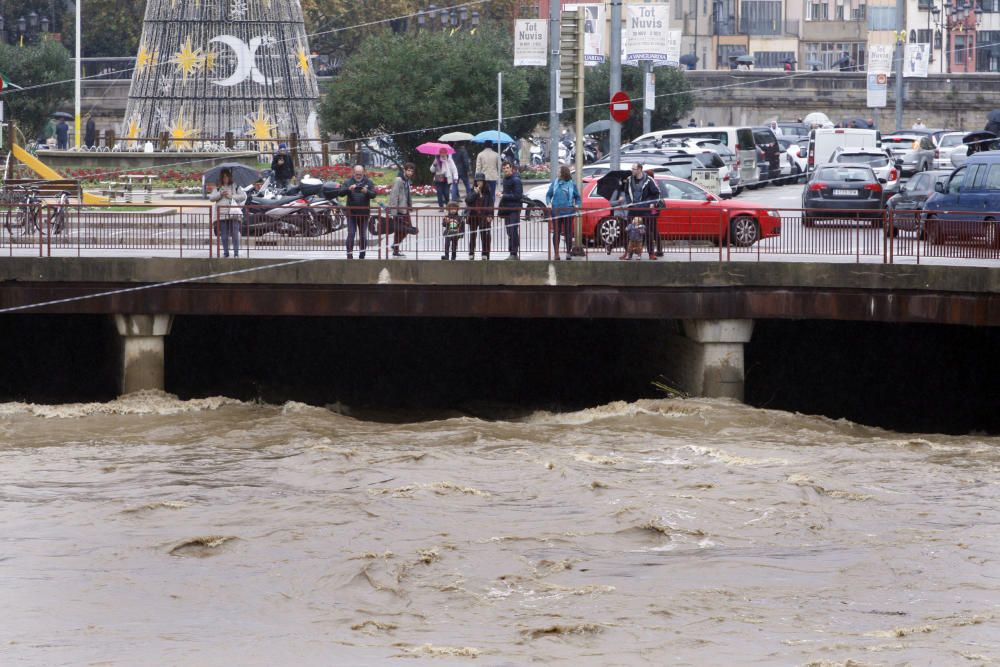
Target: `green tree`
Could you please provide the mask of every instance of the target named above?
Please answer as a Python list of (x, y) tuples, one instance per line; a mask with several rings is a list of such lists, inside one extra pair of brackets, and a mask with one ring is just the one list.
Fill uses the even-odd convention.
[[(497, 72), (504, 72), (504, 118), (525, 114), (529, 98), (529, 78), (524, 69), (512, 67), (512, 37), (506, 26), (487, 23), (473, 34), (465, 31), (453, 33), (425, 31), (400, 35), (383, 34), (370, 37), (345, 64), (340, 74), (325, 92), (320, 112), (325, 129), (352, 138), (380, 135), (392, 135), (400, 152), (399, 158), (407, 160), (416, 157), (415, 147), (453, 129), (461, 129), (472, 133), (495, 128)], [(504, 125), (505, 131), (514, 125)]]
[[(84, 58), (119, 57), (131, 57), (136, 55), (142, 30), (146, 4), (145, 0), (77, 0), (83, 2), (81, 20), (83, 31), (82, 49)], [(63, 43), (72, 50), (75, 42), (75, 14), (67, 11), (63, 20)]]
[[(656, 77), (656, 107), (652, 116), (652, 129), (665, 129), (677, 122), (693, 108), (693, 99), (689, 91), (690, 87), (682, 71), (672, 67), (659, 67), (654, 70)], [(587, 106), (585, 117), (587, 123), (608, 118), (610, 64), (606, 62), (600, 66), (586, 69), (585, 98)], [(622, 89), (633, 99), (633, 111), (621, 130), (623, 141), (638, 137), (642, 132), (642, 107), (643, 73), (639, 67), (622, 66)]]
[[(5, 104), (6, 117), (17, 122), (26, 137), (34, 139), (52, 112), (73, 95), (73, 68), (70, 54), (61, 44), (51, 39), (43, 39), (37, 44), (22, 47), (0, 44), (0, 67), (5, 80), (27, 89), (23, 91), (10, 87), (5, 88), (2, 99)], [(44, 85), (56, 82), (66, 82), (55, 85)]]

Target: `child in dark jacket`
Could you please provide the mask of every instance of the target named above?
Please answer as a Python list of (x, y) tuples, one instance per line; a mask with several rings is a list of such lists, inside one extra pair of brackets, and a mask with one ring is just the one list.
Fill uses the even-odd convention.
[(457, 248), (458, 242), (463, 233), (462, 225), (462, 221), (459, 215), (459, 206), (458, 202), (452, 201), (447, 204), (447, 213), (442, 222), (445, 245), (444, 253), (441, 260), (456, 259)]
[(620, 259), (625, 260), (631, 260), (634, 253), (641, 260), (643, 248), (643, 241), (646, 236), (646, 227), (643, 217), (637, 216), (631, 219), (625, 231), (627, 247), (626, 245), (626, 252)]

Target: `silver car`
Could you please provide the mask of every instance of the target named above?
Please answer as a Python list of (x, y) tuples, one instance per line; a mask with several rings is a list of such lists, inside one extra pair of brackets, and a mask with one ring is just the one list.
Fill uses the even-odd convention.
[(938, 141), (934, 163), (934, 169), (948, 169), (952, 168), (952, 161), (951, 157), (953, 152), (960, 147), (964, 146), (963, 141), (963, 137), (969, 133), (962, 131), (957, 132), (949, 132), (942, 135)]
[(935, 156), (935, 147), (932, 137), (928, 134), (903, 132), (882, 136), (882, 147), (889, 149), (893, 158), (902, 161), (901, 168), (902, 176), (908, 176), (921, 171), (927, 171), (933, 167)]
[(871, 167), (882, 186), (885, 199), (899, 192), (900, 175), (893, 159), (889, 157), (886, 150), (880, 149), (838, 149), (834, 154), (831, 162), (838, 164), (866, 164)]

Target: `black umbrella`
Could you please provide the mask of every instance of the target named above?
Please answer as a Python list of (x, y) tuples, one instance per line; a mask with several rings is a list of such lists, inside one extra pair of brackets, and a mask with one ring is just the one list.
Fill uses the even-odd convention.
[(871, 127), (866, 119), (858, 117), (853, 119), (854, 127), (862, 129), (871, 129)]
[(60, 119), (68, 120), (72, 120), (76, 117), (74, 115), (67, 112), (60, 111), (55, 113), (51, 114), (53, 118)]
[(233, 182), (237, 187), (246, 187), (257, 181), (260, 177), (259, 171), (241, 163), (224, 163), (211, 168), (205, 171), (203, 175), (203, 189), (208, 183), (217, 184), (221, 176), (221, 172), (227, 168), (231, 173)]
[(1000, 109), (995, 109), (987, 114), (987, 120), (991, 122), (995, 122), (1000, 123)]
[(683, 65), (696, 65), (699, 59), (695, 54), (690, 53), (684, 54), (679, 57), (679, 63)]
[(627, 170), (619, 170), (617, 171), (610, 171), (599, 179), (595, 188), (595, 192), (600, 196), (610, 201), (614, 195), (616, 191), (621, 190), (621, 186), (624, 179), (630, 176), (631, 172)]
[(611, 121), (606, 119), (593, 122), (587, 125), (583, 130), (584, 135), (611, 131)]
[(797, 62), (795, 58), (793, 57), (787, 57), (780, 62), (784, 63), (793, 64)]

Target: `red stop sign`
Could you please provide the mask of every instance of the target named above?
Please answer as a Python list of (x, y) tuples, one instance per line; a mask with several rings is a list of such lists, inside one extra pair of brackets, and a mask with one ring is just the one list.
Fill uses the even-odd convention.
[(614, 94), (611, 99), (610, 106), (611, 117), (618, 123), (624, 123), (629, 117), (632, 107), (631, 99), (625, 92), (619, 91)]

